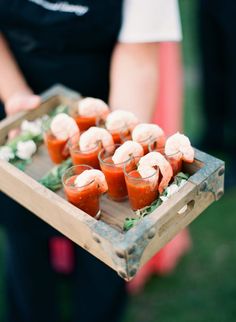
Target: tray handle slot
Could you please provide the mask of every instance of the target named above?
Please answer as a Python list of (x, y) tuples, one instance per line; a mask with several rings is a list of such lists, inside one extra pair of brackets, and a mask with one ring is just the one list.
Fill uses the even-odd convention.
[(186, 216), (192, 211), (195, 205), (195, 200), (190, 200), (189, 202), (175, 213), (174, 213), (173, 217), (172, 217), (159, 228), (158, 233), (159, 237), (160, 237), (164, 236), (162, 235), (169, 231), (170, 228), (174, 225), (178, 223)]

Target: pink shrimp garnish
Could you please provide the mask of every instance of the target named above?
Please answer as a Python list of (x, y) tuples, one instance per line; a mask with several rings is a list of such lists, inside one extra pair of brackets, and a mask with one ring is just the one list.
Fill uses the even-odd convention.
[(77, 133), (79, 133), (79, 129), (74, 119), (68, 115), (64, 113), (59, 113), (61, 114), (56, 115), (53, 119), (50, 126), (52, 134), (58, 139), (61, 140), (66, 140), (68, 139)]
[(143, 156), (144, 152), (143, 151), (143, 147), (138, 143), (133, 141), (127, 140), (129, 141), (124, 142), (121, 146), (117, 148), (113, 156), (111, 157), (115, 165), (120, 164), (126, 161), (132, 157), (139, 157)]
[(194, 159), (194, 150), (192, 146), (188, 137), (178, 132), (166, 139), (165, 150), (165, 154), (169, 156), (172, 155), (172, 157), (177, 159), (178, 160), (182, 158), (182, 160), (188, 162), (188, 163), (192, 163)]
[(132, 132), (132, 139), (135, 141), (140, 143), (141, 142), (156, 140), (158, 142), (158, 146), (160, 147), (164, 147), (165, 141), (165, 137), (164, 132), (157, 124), (147, 123), (141, 123), (137, 125), (136, 125)]
[(79, 101), (78, 106), (78, 111), (79, 115), (83, 116), (90, 117), (96, 116), (101, 118), (104, 119), (106, 118), (109, 112), (109, 108), (107, 104), (103, 101), (100, 99), (89, 97), (88, 97)]
[(108, 189), (107, 183), (104, 175), (102, 171), (94, 169), (84, 170), (80, 175), (79, 174), (76, 178), (74, 182), (75, 186), (78, 187), (83, 187), (89, 184), (94, 181), (95, 182), (98, 184), (98, 191), (101, 193), (103, 193), (107, 191)]
[(106, 127), (109, 131), (113, 131), (122, 127), (126, 127), (126, 128), (131, 130), (138, 124), (138, 120), (136, 116), (131, 112), (123, 110), (115, 110), (108, 115), (106, 121)]
[(112, 136), (106, 129), (95, 127), (90, 127), (89, 129), (81, 134), (79, 142), (81, 152), (85, 152), (97, 146), (97, 145), (100, 141), (102, 145), (107, 152), (112, 151), (114, 148), (114, 142)]
[(154, 174), (156, 170), (155, 167), (159, 167), (160, 171), (162, 175), (162, 179), (159, 185), (158, 189), (161, 194), (168, 185), (173, 175), (173, 171), (171, 166), (170, 164), (161, 153), (157, 152), (151, 152), (139, 159), (138, 171), (143, 179), (149, 177)]

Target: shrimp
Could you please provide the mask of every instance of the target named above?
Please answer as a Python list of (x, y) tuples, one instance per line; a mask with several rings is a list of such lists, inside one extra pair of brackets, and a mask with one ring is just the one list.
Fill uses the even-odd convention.
[(91, 170), (86, 170), (81, 173), (81, 174), (77, 176), (74, 182), (75, 186), (79, 188), (80, 188), (94, 181), (98, 186), (98, 190), (100, 193), (104, 193), (108, 190), (108, 186), (104, 175), (102, 171), (94, 169), (89, 169)]
[(158, 145), (161, 147), (163, 147), (165, 142), (165, 137), (164, 132), (158, 125), (149, 123), (141, 123), (137, 125), (136, 125), (132, 133), (132, 137), (133, 141), (140, 142), (142, 142), (148, 140), (154, 139), (158, 140)]
[(91, 117), (96, 116), (101, 118), (104, 119), (106, 118), (109, 112), (109, 108), (107, 104), (103, 101), (100, 99), (89, 97), (88, 97), (79, 101), (78, 106), (78, 111), (79, 115), (84, 116)]
[[(165, 154), (168, 155), (172, 155), (174, 159), (180, 160), (182, 157), (182, 160), (188, 162), (188, 163), (192, 163), (194, 159), (194, 150), (192, 146), (188, 137), (178, 132), (166, 139), (165, 150)], [(178, 154), (179, 151), (183, 155)], [(176, 153), (176, 158), (175, 156)]]
[(110, 131), (114, 131), (121, 128), (122, 127), (126, 127), (131, 130), (137, 125), (139, 121), (138, 120), (136, 116), (132, 113), (128, 111), (122, 110), (115, 110), (109, 114), (106, 120), (106, 128)]
[(143, 148), (139, 143), (133, 141), (127, 140), (129, 141), (124, 142), (121, 146), (117, 148), (113, 156), (112, 155), (112, 160), (114, 163), (115, 165), (120, 164), (126, 161), (131, 157), (142, 157), (144, 153)]
[(142, 157), (139, 161), (138, 169), (137, 169), (140, 174), (142, 178), (146, 178), (154, 174), (156, 170), (155, 171), (155, 167), (159, 167), (162, 178), (158, 189), (161, 194), (168, 185), (173, 175), (173, 171), (171, 166), (170, 164), (161, 153), (157, 152), (151, 152), (146, 155)]
[(52, 133), (57, 139), (62, 140), (66, 140), (68, 139), (77, 133), (79, 133), (79, 129), (74, 119), (68, 115), (64, 113), (59, 113), (61, 114), (56, 115), (53, 119), (50, 126)]
[(114, 149), (114, 142), (112, 136), (106, 129), (95, 127), (90, 127), (89, 129), (81, 134), (79, 143), (81, 152), (86, 152), (86, 150), (89, 150), (95, 147), (96, 147), (97, 143), (101, 142), (104, 149), (108, 152), (112, 152)]

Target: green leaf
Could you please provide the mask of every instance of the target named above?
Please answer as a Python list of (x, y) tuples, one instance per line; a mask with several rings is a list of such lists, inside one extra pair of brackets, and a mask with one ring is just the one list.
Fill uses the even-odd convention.
[(174, 178), (174, 183), (178, 185), (179, 186), (182, 180), (189, 180), (187, 179), (191, 176), (190, 175), (182, 172), (179, 172)]
[(7, 142), (6, 145), (7, 146), (11, 147), (13, 151), (16, 151), (17, 147), (17, 144), (20, 142), (25, 142), (31, 140), (33, 140), (38, 137), (38, 135), (36, 136), (30, 132), (24, 132), (20, 134), (13, 139)]
[(10, 160), (11, 165), (12, 164), (20, 170), (23, 171), (25, 171), (26, 166), (32, 162), (32, 159), (25, 160), (21, 160), (21, 159), (16, 158), (12, 160)]
[(58, 105), (56, 108), (55, 107), (52, 111), (49, 115), (51, 116), (49, 117), (55, 117), (57, 114), (64, 113), (68, 114), (69, 113), (69, 109), (67, 105), (61, 104), (62, 105)]
[(135, 213), (137, 216), (137, 218), (126, 218), (124, 222), (123, 229), (124, 231), (128, 231), (130, 229), (139, 222), (142, 218), (151, 213), (158, 207), (161, 205), (162, 201), (160, 198), (158, 198), (150, 205), (141, 209), (138, 209)]
[(139, 218), (126, 218), (124, 222), (123, 229), (124, 231), (128, 231), (130, 229), (135, 225), (137, 224), (137, 222), (141, 219)]
[(53, 191), (59, 190), (62, 186), (62, 182), (61, 180), (62, 176), (67, 169), (72, 166), (72, 160), (69, 158), (61, 164), (57, 166), (54, 167), (39, 180), (39, 182), (49, 189)]
[(187, 179), (191, 176), (189, 174), (181, 172), (179, 172), (176, 176), (182, 179), (187, 180), (189, 180)]
[(148, 206), (141, 209), (139, 209), (135, 212), (136, 214), (137, 215), (141, 217), (145, 217), (147, 215), (151, 213), (158, 207), (161, 205), (162, 201), (160, 198), (159, 198), (154, 201)]

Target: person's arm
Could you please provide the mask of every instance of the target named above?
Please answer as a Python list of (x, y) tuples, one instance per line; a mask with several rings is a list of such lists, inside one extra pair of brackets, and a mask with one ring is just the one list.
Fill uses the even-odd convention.
[(112, 109), (125, 109), (131, 111), (138, 117), (141, 122), (150, 122), (157, 102), (158, 80), (158, 43), (138, 43), (134, 44), (124, 43), (118, 43), (114, 50), (112, 59), (110, 81), (110, 94), (109, 103)]
[(40, 99), (37, 95), (34, 95), (32, 91), (26, 82), (15, 60), (3, 35), (0, 32), (0, 99), (5, 106), (6, 113), (9, 115), (13, 114), (22, 110), (31, 109), (35, 108), (39, 105)]

